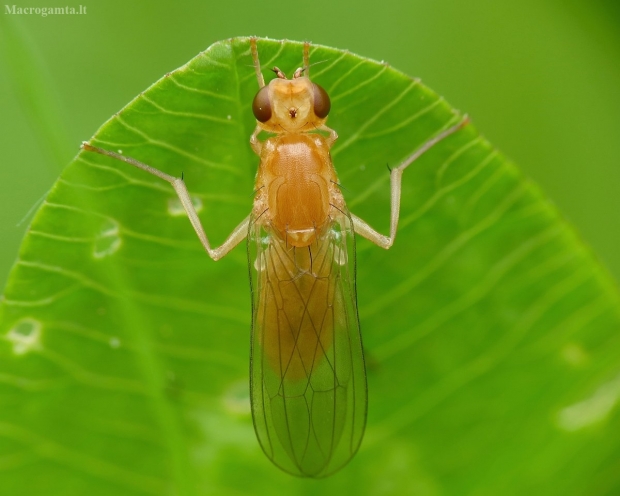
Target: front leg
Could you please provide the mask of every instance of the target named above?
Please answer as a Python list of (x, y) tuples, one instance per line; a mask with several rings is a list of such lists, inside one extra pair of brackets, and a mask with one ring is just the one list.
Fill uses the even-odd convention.
[(333, 146), (334, 142), (338, 139), (338, 135), (335, 130), (334, 130), (323, 124), (316, 129), (323, 131), (330, 133), (329, 134), (327, 138), (327, 143), (330, 148)]
[(246, 217), (232, 232), (227, 238), (221, 246), (212, 248), (191, 199), (190, 195), (182, 178), (171, 176), (155, 168), (129, 157), (107, 150), (93, 146), (86, 142), (82, 142), (82, 147), (84, 150), (94, 152), (117, 159), (141, 169), (162, 179), (170, 183), (174, 189), (185, 210), (196, 233), (202, 245), (212, 259), (217, 261), (229, 252), (246, 237), (249, 224), (250, 216)]
[(376, 231), (367, 223), (355, 215), (351, 215), (355, 232), (359, 235), (369, 240), (375, 244), (385, 249), (389, 249), (393, 244), (396, 235), (398, 224), (400, 208), (401, 192), (401, 183), (403, 171), (416, 160), (435, 145), (462, 128), (469, 123), (469, 117), (465, 116), (462, 121), (442, 132), (435, 137), (430, 139), (408, 157), (399, 165), (395, 168), (391, 170), (390, 178), (391, 188), (391, 194), (390, 235), (386, 236)]
[(255, 129), (250, 138), (250, 144), (252, 148), (252, 149), (260, 158), (262, 151), (263, 142), (258, 139), (258, 134), (262, 131), (261, 127), (257, 125)]

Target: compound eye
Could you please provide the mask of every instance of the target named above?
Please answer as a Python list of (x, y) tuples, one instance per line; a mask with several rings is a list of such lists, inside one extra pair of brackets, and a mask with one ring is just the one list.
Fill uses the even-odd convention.
[(322, 87), (315, 83), (312, 83), (314, 91), (314, 112), (317, 117), (321, 118), (325, 118), (329, 113), (331, 107), (331, 103), (329, 97), (327, 93)]
[(269, 86), (265, 86), (259, 90), (255, 97), (253, 101), (252, 107), (253, 113), (256, 119), (260, 122), (264, 123), (268, 121), (272, 116), (272, 112), (271, 103), (269, 97)]

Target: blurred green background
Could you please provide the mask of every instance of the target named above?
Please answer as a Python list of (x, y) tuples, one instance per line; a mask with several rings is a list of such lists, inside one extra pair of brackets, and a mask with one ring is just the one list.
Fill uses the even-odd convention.
[[(27, 224), (16, 225), (51, 186), (61, 169), (77, 153), (80, 141), (88, 139), (107, 118), (162, 75), (179, 66), (216, 41), (241, 34), (305, 40), (342, 48), (389, 63), (407, 74), (419, 77), (456, 107), (468, 113), (486, 137), (538, 182), (617, 278), (620, 274), (620, 253), (617, 249), (620, 233), (620, 137), (620, 9), (614, 0), (523, 0), (515, 2), (444, 0), (387, 0), (365, 4), (349, 1), (278, 2), (234, 1), (221, 2), (101, 1), (82, 0), (88, 14), (71, 16), (8, 15), (3, 11), (0, 17), (0, 161), (0, 285), (4, 284)], [(31, 1), (16, 6), (50, 6), (50, 2)]]

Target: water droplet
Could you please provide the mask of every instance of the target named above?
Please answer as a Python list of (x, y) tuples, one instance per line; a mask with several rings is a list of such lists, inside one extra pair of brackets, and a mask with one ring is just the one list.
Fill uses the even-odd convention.
[(111, 337), (109, 341), (109, 343), (110, 347), (115, 349), (120, 347), (121, 343), (119, 338), (115, 337)]
[(231, 115), (227, 115), (227, 119), (230, 120), (231, 120), (232, 116)]
[(117, 150), (118, 154), (122, 154), (123, 153), (122, 149), (119, 149)]
[(100, 231), (95, 240), (93, 250), (93, 257), (99, 259), (108, 256), (116, 252), (119, 248), (121, 244), (121, 240), (119, 232), (119, 224), (111, 219), (106, 219), (103, 224)]
[(42, 326), (40, 322), (31, 318), (24, 318), (16, 323), (14, 327), (7, 333), (6, 338), (13, 344), (13, 352), (17, 355), (21, 355), (27, 353), (32, 350), (40, 349), (41, 345), (40, 339)]
[[(168, 200), (168, 213), (172, 216), (186, 216), (185, 210), (180, 200), (176, 197)], [(193, 196), (191, 196), (192, 203), (197, 213), (202, 210), (203, 206), (201, 199)]]
[(576, 431), (602, 421), (607, 418), (616, 406), (620, 397), (620, 374), (610, 381), (602, 385), (588, 398), (580, 402), (567, 406), (560, 411), (557, 418), (557, 422), (560, 428), (567, 431)]

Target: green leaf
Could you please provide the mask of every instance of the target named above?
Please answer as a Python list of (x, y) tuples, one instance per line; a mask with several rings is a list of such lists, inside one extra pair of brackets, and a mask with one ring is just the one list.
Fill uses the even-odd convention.
[[(617, 289), (553, 206), (470, 125), (432, 149), (405, 171), (399, 230), (394, 247), (386, 252), (361, 239), (358, 243), (358, 305), (367, 358), (370, 403), (366, 438), (353, 462), (332, 477), (318, 482), (289, 477), (270, 464), (255, 439), (249, 410), (248, 379), (250, 300), (245, 249), (241, 246), (216, 264), (204, 253), (169, 184), (121, 162), (83, 151), (64, 172), (31, 224), (5, 292), (0, 315), (0, 464), (3, 493), (37, 495), (169, 495), (302, 493), (495, 495), (614, 494), (620, 491), (620, 476), (617, 471), (620, 385), (620, 307)], [(210, 237), (217, 245), (250, 212), (257, 159), (247, 143), (254, 126), (250, 105), (257, 86), (247, 37), (217, 43), (149, 88), (102, 126), (91, 142), (138, 159), (186, 180)], [(394, 166), (424, 142), (461, 117), (424, 85), (382, 64), (332, 48), (312, 46), (310, 76), (332, 96), (330, 124), (340, 135), (332, 154), (351, 211), (387, 234), (389, 219), (389, 166)], [(264, 75), (275, 64), (288, 74), (303, 63), (301, 43), (258, 40)]]

